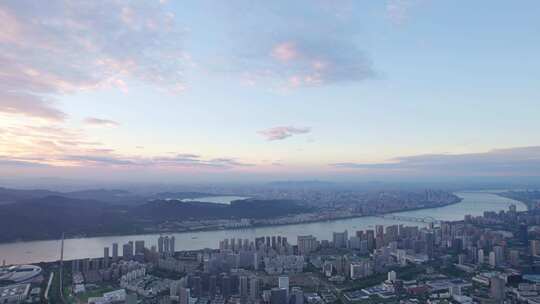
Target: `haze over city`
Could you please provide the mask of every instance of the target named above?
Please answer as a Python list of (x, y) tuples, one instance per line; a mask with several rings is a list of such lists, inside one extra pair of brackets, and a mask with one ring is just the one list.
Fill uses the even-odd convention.
[(0, 304), (540, 304), (540, 1), (371, 0), (0, 0)]
[(368, 180), (385, 178), (420, 179), (459, 177), (537, 177), (540, 169), (539, 115), (540, 43), (538, 36), (540, 3), (536, 1), (439, 1), (417, 0), (362, 1), (121, 1), (54, 1), (1, 1), (0, 8), (0, 170), (3, 178), (73, 178), (128, 181), (266, 181), (280, 179)]

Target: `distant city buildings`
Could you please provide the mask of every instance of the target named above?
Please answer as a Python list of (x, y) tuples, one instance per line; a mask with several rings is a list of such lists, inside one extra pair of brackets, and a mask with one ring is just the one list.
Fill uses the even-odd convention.
[[(320, 304), (335, 303), (339, 299), (353, 303), (368, 301), (408, 304), (429, 303), (534, 303), (540, 296), (540, 279), (529, 274), (540, 264), (537, 249), (540, 233), (534, 227), (540, 224), (540, 214), (535, 211), (519, 212), (511, 210), (494, 213), (487, 212), (482, 216), (467, 216), (463, 221), (445, 222), (433, 226), (377, 225), (371, 229), (354, 231), (328, 232), (329, 239), (319, 240), (311, 235), (300, 234), (294, 237), (296, 244), (291, 244), (286, 236), (280, 235), (257, 236), (253, 238), (230, 237), (222, 240), (213, 248), (186, 251), (176, 250), (174, 236), (159, 236), (154, 244), (150, 239), (129, 241), (122, 245), (122, 255), (115, 254), (120, 246), (115, 243), (104, 248), (102, 257), (81, 259), (66, 262), (66, 267), (71, 266), (69, 289), (76, 298), (89, 294), (96, 285), (114, 287), (87, 300), (91, 303), (228, 304)], [(29, 301), (34, 298), (39, 299), (43, 293), (34, 288), (46, 289), (40, 268), (26, 265), (17, 267), (9, 266), (0, 268), (0, 279), (11, 278), (9, 285), (0, 288), (0, 299), (16, 299), (11, 301)], [(46, 272), (54, 272), (58, 265), (54, 263)], [(525, 230), (528, 236), (514, 237)]]

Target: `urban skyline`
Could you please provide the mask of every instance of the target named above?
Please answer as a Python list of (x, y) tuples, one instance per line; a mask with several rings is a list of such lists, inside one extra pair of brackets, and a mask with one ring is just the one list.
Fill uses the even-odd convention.
[(540, 99), (540, 1), (324, 0), (184, 0), (0, 0), (0, 304), (540, 304)]

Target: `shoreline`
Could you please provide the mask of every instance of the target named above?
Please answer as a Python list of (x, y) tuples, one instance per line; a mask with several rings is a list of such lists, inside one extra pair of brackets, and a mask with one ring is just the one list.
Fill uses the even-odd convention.
[[(384, 212), (375, 214), (363, 215), (353, 215), (333, 218), (331, 219), (320, 219), (308, 220), (296, 223), (270, 224), (259, 224), (246, 227), (240, 227), (222, 228), (218, 229), (211, 227), (192, 230), (187, 230), (157, 231), (138, 233), (111, 233), (103, 234), (81, 235), (70, 237), (66, 237), (65, 240), (76, 239), (81, 239), (103, 237), (128, 236), (154, 235), (165, 234), (182, 234), (202, 232), (221, 231), (236, 230), (251, 229), (280, 226), (291, 226), (298, 225), (321, 222), (329, 222), (355, 218), (374, 217), (392, 214), (428, 209), (433, 209), (440, 208), (456, 204), (462, 202), (463, 198), (459, 197), (456, 201), (435, 206), (427, 206), (405, 209), (406, 210)], [(60, 239), (52, 238), (47, 238), (43, 239), (33, 239), (10, 241), (4, 242), (0, 241), (0, 246), (2, 245), (22, 243), (53, 241), (60, 241)]]
[(525, 205), (528, 211), (534, 209), (534, 203), (525, 199), (516, 197), (513, 197), (507, 193), (509, 193), (507, 190), (506, 192), (492, 193), (492, 194), (508, 199), (514, 200), (520, 202)]

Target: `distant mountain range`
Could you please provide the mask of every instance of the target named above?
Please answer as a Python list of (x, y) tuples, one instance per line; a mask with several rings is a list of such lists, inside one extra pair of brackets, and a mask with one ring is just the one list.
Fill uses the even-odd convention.
[(299, 181), (275, 181), (268, 183), (268, 185), (273, 187), (294, 188), (319, 188), (334, 187), (338, 185), (340, 185), (333, 182), (314, 180), (303, 180)]
[(130, 205), (139, 204), (146, 202), (147, 198), (140, 196), (134, 195), (129, 192), (122, 190), (115, 190), (97, 189), (68, 192), (61, 192), (45, 190), (24, 190), (4, 188), (0, 188), (0, 205), (5, 204), (14, 203), (23, 200), (42, 198), (49, 196), (54, 196), (77, 199), (100, 200), (112, 204)]
[[(194, 192), (159, 193), (151, 196), (136, 196), (126, 191), (98, 189), (63, 193), (45, 190), (23, 190), (0, 188), (0, 236), (0, 243), (10, 241), (59, 238), (64, 231), (69, 235), (98, 235), (143, 233), (165, 221), (175, 221), (205, 219), (251, 218), (279, 216), (304, 212), (310, 209), (289, 200), (250, 200), (234, 201), (229, 205), (198, 202), (181, 202), (179, 198), (193, 198), (211, 196), (211, 194)], [(165, 200), (171, 197), (177, 198), (177, 200)]]

